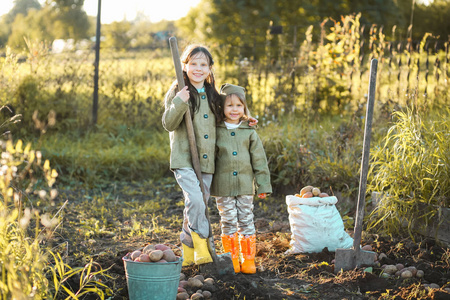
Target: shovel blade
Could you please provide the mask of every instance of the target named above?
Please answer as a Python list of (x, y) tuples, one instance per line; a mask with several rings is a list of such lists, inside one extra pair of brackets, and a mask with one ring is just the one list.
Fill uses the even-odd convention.
[(372, 266), (376, 259), (376, 253), (372, 251), (361, 250), (357, 251), (353, 249), (336, 249), (335, 254), (335, 260), (334, 273), (336, 274), (340, 272), (341, 270), (344, 271), (352, 270), (361, 266)]
[(200, 272), (218, 275), (234, 275), (235, 273), (232, 261), (231, 253), (228, 253), (230, 252), (222, 254), (213, 256), (213, 261), (214, 262), (200, 265), (199, 264), (199, 268)]

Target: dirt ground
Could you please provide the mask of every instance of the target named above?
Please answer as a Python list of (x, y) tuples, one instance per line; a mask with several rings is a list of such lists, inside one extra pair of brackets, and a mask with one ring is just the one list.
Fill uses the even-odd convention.
[[(450, 249), (432, 239), (418, 237), (415, 242), (409, 239), (400, 240), (373, 234), (363, 234), (362, 245), (370, 245), (377, 254), (387, 254), (371, 269), (362, 268), (334, 274), (334, 265), (335, 253), (325, 248), (319, 253), (283, 254), (288, 249), (291, 235), (286, 204), (283, 199), (270, 198), (263, 204), (255, 203), (255, 224), (257, 232), (257, 250), (256, 261), (258, 272), (253, 275), (220, 275), (201, 272), (197, 266), (183, 267), (182, 273), (188, 278), (198, 275), (214, 279), (214, 286), (209, 289), (212, 295), (211, 299), (410, 299), (450, 299)], [(108, 233), (98, 234), (89, 239), (76, 233), (84, 217), (80, 217), (80, 203), (83, 194), (90, 193), (83, 190), (74, 192), (66, 190), (61, 193), (61, 199), (67, 198), (71, 204), (64, 216), (64, 223), (69, 224), (56, 238), (59, 244), (64, 241), (76, 246), (68, 248), (67, 262), (73, 266), (81, 265), (83, 261), (80, 257), (81, 252), (91, 257), (105, 269), (109, 267), (108, 273), (112, 278), (105, 278), (102, 282), (111, 288), (112, 294), (107, 299), (115, 300), (128, 298), (125, 270), (122, 259), (126, 254), (147, 244), (165, 243), (180, 246), (179, 239), (180, 225), (171, 221), (174, 215), (182, 216), (183, 205), (179, 205), (183, 195), (176, 185), (170, 185), (162, 190), (169, 204), (165, 209), (157, 211), (159, 226), (165, 229), (163, 233), (152, 233), (144, 237), (136, 235), (124, 235), (125, 228), (132, 218), (115, 209), (105, 209), (101, 216), (118, 220)], [(406, 266), (413, 266), (424, 271), (424, 277), (402, 279), (397, 276), (386, 278), (382, 276), (382, 265), (400, 263)], [(131, 200), (129, 193), (121, 193), (120, 189), (114, 186), (114, 195), (124, 206), (129, 201), (138, 208), (152, 198), (134, 193)], [(216, 250), (221, 252), (219, 216), (212, 200), (209, 206)], [(440, 288), (425, 287), (432, 283), (437, 284)], [(68, 282), (75, 287), (78, 282), (74, 279)], [(85, 202), (94, 198), (84, 196)], [(87, 212), (82, 212), (81, 216), (86, 216)], [(97, 299), (93, 296), (84, 299)]]

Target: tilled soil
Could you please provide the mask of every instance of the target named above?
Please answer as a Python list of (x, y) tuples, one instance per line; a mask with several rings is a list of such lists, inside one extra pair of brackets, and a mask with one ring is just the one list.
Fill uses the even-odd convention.
[[(200, 274), (214, 279), (214, 286), (209, 289), (212, 294), (211, 299), (398, 299), (450, 299), (450, 252), (449, 248), (432, 239), (418, 236), (415, 242), (409, 239), (397, 239), (374, 234), (364, 234), (362, 244), (371, 246), (378, 255), (382, 253), (387, 255), (371, 268), (362, 268), (334, 274), (335, 253), (325, 248), (320, 253), (304, 253), (288, 255), (283, 254), (288, 249), (291, 235), (286, 206), (282, 199), (272, 199), (261, 205), (255, 205), (255, 224), (257, 231), (257, 252), (256, 256), (257, 274), (220, 275), (202, 272), (198, 266), (183, 267), (182, 272), (187, 278)], [(183, 207), (177, 204), (182, 198), (182, 194), (175, 185), (165, 191), (171, 204), (164, 211), (160, 211), (159, 226), (165, 227), (164, 233), (154, 234), (150, 236), (114, 236), (114, 230), (121, 230), (117, 227), (107, 234), (101, 234), (89, 240), (73, 234), (80, 219), (78, 212), (72, 210), (65, 215), (65, 222), (75, 225), (65, 229), (58, 238), (62, 240), (69, 240), (79, 246), (72, 253), (70, 249), (66, 261), (75, 267), (81, 263), (77, 256), (81, 248), (103, 267), (112, 278), (105, 278), (103, 283), (110, 287), (112, 292), (108, 299), (128, 299), (125, 269), (122, 259), (126, 254), (147, 244), (164, 243), (179, 246), (179, 226), (165, 221), (175, 214), (182, 216)], [(383, 265), (400, 263), (406, 266), (413, 266), (424, 271), (424, 277), (402, 279), (397, 276), (381, 277)], [(216, 250), (221, 252), (219, 218), (214, 204), (210, 203), (210, 212)], [(118, 216), (117, 211), (106, 210), (105, 214), (111, 214), (119, 219), (124, 227), (129, 220), (124, 216)], [(79, 192), (66, 192), (65, 195), (75, 203), (79, 200)], [(139, 198), (134, 195), (132, 201), (150, 201), (145, 197)], [(432, 289), (425, 286), (432, 283), (437, 284), (440, 289)], [(68, 282), (76, 288), (77, 280), (72, 279)], [(124, 203), (127, 195), (121, 195)], [(196, 291), (187, 289), (190, 294)], [(74, 203), (73, 209), (77, 207)]]

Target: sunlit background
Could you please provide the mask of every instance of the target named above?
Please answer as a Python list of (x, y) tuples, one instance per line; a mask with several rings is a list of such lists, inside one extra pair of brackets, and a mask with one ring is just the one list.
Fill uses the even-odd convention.
[[(148, 17), (149, 21), (156, 22), (163, 20), (176, 20), (186, 15), (191, 7), (196, 6), (201, 0), (172, 0), (158, 1), (152, 0), (148, 1), (144, 0), (129, 0), (125, 1), (121, 0), (103, 0), (101, 17), (102, 23), (110, 23), (114, 21), (131, 20), (135, 19), (138, 14)], [(84, 9), (89, 16), (97, 16), (98, 1), (96, 0), (84, 0)], [(3, 0), (0, 6), (0, 16), (9, 12), (14, 7), (14, 0)], [(44, 3), (46, 1), (39, 1), (40, 3)]]

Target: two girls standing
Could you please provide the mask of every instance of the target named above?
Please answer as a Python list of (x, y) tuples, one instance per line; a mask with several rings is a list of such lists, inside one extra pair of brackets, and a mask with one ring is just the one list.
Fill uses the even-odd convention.
[[(234, 111), (227, 115), (225, 111), (228, 93), (233, 89), (222, 88), (220, 96), (216, 89), (212, 68), (214, 61), (207, 48), (193, 44), (183, 52), (181, 59), (186, 87), (176, 94), (176, 81), (165, 96), (165, 110), (162, 120), (164, 128), (169, 131), (171, 151), (170, 158), (170, 167), (184, 195), (185, 203), (183, 227), (180, 236), (184, 254), (183, 266), (194, 264), (201, 264), (213, 262), (207, 246), (207, 240), (209, 233), (209, 226), (206, 214), (206, 208), (198, 180), (192, 166), (184, 115), (189, 108), (193, 117), (193, 124), (203, 181), (207, 198), (209, 198), (211, 185), (214, 176), (214, 189), (214, 195), (219, 197), (217, 203), (222, 220), (222, 240), (225, 251), (232, 253), (233, 263), (236, 272), (241, 271), (239, 260), (239, 250), (236, 231), (240, 233), (243, 258), (242, 272), (255, 274), (254, 257), (256, 252), (253, 219), (253, 167), (254, 161), (250, 153), (256, 149), (259, 154), (257, 161), (258, 166), (255, 170), (258, 178), (264, 173), (266, 178), (262, 181), (264, 188), (260, 186), (258, 193), (271, 193), (270, 180), (264, 150), (255, 130), (248, 125), (248, 120), (257, 121), (249, 117), (248, 110), (244, 109), (244, 113)], [(216, 141), (216, 119), (227, 120), (227, 123), (238, 123), (231, 136), (236, 138), (233, 144), (237, 147), (229, 157), (220, 146), (221, 141), (228, 143), (222, 136), (221, 126), (226, 124), (221, 121), (217, 129), (217, 133), (220, 138)], [(220, 167), (232, 158), (239, 158), (238, 167), (230, 173), (232, 177), (225, 175), (230, 170)], [(245, 139), (241, 132), (255, 132), (248, 136), (248, 142), (239, 141)], [(265, 163), (266, 170), (261, 173), (259, 166)], [(242, 106), (246, 107), (245, 94), (241, 100)], [(221, 187), (231, 187), (231, 195), (228, 188)]]

